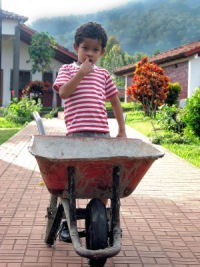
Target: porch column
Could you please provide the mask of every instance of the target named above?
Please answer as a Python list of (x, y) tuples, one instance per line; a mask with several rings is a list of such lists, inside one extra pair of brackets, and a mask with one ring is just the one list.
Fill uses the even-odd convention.
[(128, 76), (125, 76), (125, 90), (124, 95), (125, 93), (124, 98), (126, 104), (127, 102), (127, 96), (126, 91), (128, 84)]
[(13, 61), (13, 82), (12, 86), (13, 86), (12, 90), (14, 90), (15, 96), (17, 98), (18, 98), (19, 90), (19, 70), (20, 52), (20, 30), (18, 24), (15, 28), (14, 44), (13, 51), (14, 51), (13, 56), (14, 54)]
[[(52, 107), (55, 107), (53, 108), (57, 107), (57, 92), (56, 94), (55, 90), (53, 90), (52, 103)], [(53, 74), (53, 82), (54, 82), (56, 78), (56, 73), (54, 69)]]
[(1, 0), (0, 1), (0, 106), (2, 106), (3, 98), (3, 77), (2, 64), (1, 60), (2, 62), (2, 7)]

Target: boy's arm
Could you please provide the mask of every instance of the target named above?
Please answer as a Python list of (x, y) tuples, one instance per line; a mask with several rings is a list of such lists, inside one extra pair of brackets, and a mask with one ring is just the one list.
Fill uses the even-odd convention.
[(125, 124), (123, 116), (123, 111), (121, 106), (120, 101), (117, 95), (115, 95), (109, 99), (111, 103), (114, 114), (118, 124), (118, 133), (117, 137), (126, 137)]
[(76, 75), (72, 77), (69, 81), (60, 86), (59, 91), (59, 95), (62, 99), (66, 99), (68, 97), (74, 92), (76, 88), (79, 84), (81, 80), (82, 80), (84, 76), (81, 71), (80, 69), (76, 74)]

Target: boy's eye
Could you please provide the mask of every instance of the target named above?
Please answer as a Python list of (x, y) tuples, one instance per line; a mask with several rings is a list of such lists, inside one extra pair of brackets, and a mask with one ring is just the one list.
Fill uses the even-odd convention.
[[(82, 49), (85, 51), (87, 51), (91, 49), (86, 46), (82, 46)], [(99, 52), (100, 49), (99, 48), (95, 48), (92, 50), (96, 53)]]

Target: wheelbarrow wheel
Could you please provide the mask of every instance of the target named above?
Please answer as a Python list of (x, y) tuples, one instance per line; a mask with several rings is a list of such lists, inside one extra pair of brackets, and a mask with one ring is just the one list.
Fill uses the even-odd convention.
[[(86, 225), (86, 245), (88, 249), (94, 250), (103, 249), (107, 247), (108, 245), (108, 230), (107, 215), (105, 205), (98, 199), (92, 199), (87, 206)], [(103, 267), (107, 259), (102, 256), (102, 258), (96, 259), (89, 259), (89, 263), (91, 267)]]

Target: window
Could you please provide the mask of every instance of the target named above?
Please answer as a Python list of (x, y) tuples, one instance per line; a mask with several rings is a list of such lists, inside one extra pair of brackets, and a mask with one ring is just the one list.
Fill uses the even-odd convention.
[(31, 75), (30, 71), (20, 71), (19, 74), (19, 88), (21, 89), (25, 88), (28, 83), (29, 83), (31, 79)]
[[(26, 87), (26, 85), (30, 82), (31, 78), (31, 74), (30, 71), (19, 71), (19, 88), (20, 90)], [(13, 86), (13, 69), (11, 72), (10, 87), (12, 90)]]
[(49, 82), (52, 86), (53, 82), (53, 73), (51, 72), (44, 72), (42, 76), (42, 80), (45, 82)]

